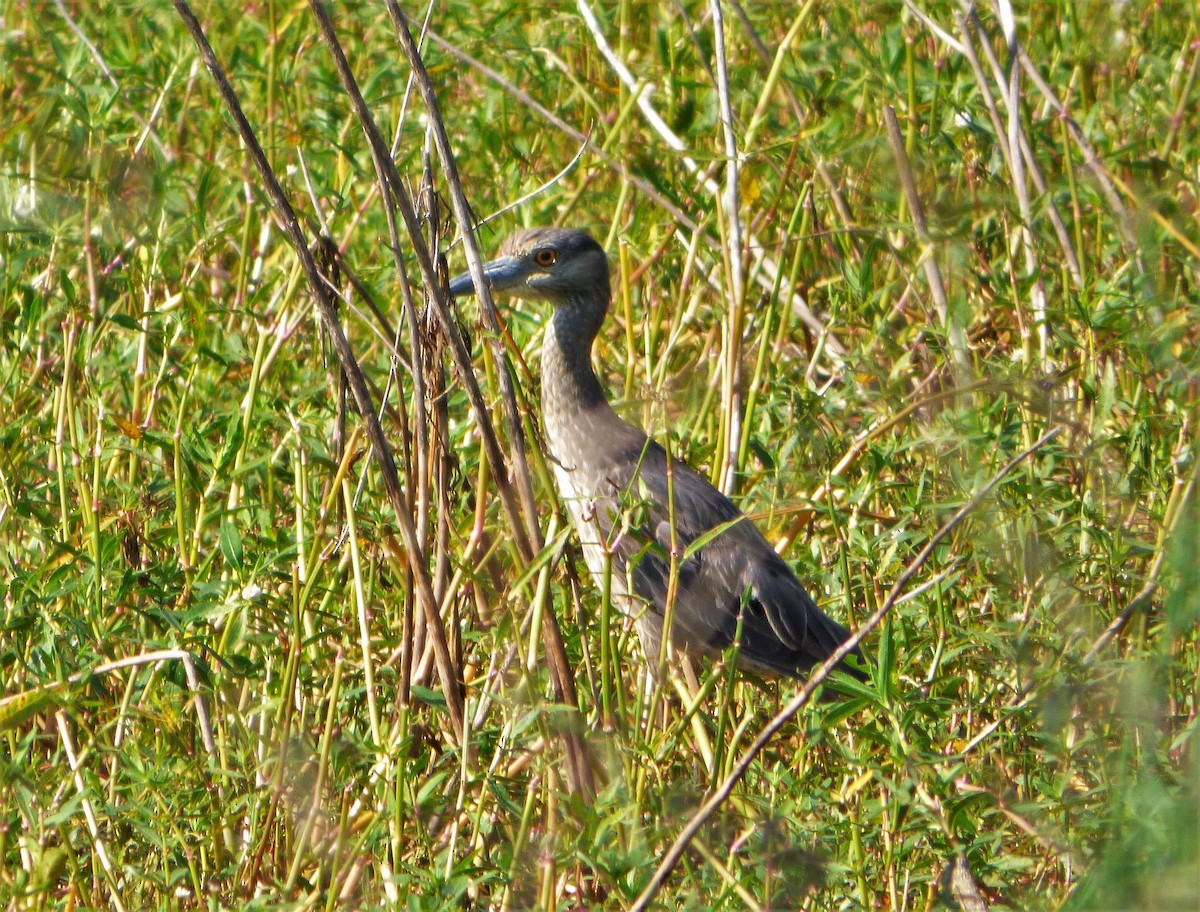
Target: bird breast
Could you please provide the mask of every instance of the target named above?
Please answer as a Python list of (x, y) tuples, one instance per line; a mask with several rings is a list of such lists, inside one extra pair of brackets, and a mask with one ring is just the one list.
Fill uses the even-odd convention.
[(578, 534), (587, 566), (598, 586), (602, 588), (607, 575), (616, 606), (623, 611), (630, 612), (629, 591), (623, 559), (618, 548), (623, 500), (628, 498), (619, 481), (629, 473), (620, 471), (614, 460), (633, 449), (634, 461), (646, 437), (624, 423), (605, 403), (586, 409), (544, 409), (545, 428), (556, 484)]

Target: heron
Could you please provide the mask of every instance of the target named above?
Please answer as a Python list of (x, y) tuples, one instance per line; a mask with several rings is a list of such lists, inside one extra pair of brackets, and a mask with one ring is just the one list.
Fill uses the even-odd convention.
[[(801, 677), (824, 661), (849, 638), (850, 632), (819, 609), (791, 569), (738, 507), (714, 486), (614, 411), (592, 365), (592, 349), (612, 299), (607, 256), (598, 242), (582, 231), (551, 226), (517, 230), (502, 243), (496, 258), (484, 264), (483, 275), (493, 293), (549, 303), (553, 314), (545, 328), (541, 359), (541, 402), (542, 424), (556, 483), (580, 540), (587, 566), (601, 589), (608, 578), (613, 604), (634, 621), (649, 667), (656, 670), (666, 624), (670, 646), (685, 654), (719, 657), (736, 644), (737, 667), (761, 676)], [(449, 294), (458, 297), (476, 290), (471, 275), (464, 273), (450, 281)]]

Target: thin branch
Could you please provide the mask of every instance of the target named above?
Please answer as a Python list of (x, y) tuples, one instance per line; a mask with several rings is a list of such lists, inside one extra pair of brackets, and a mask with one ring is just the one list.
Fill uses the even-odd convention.
[(112, 904), (116, 912), (125, 912), (126, 908), (119, 891), (117, 874), (106, 848), (91, 801), (87, 796), (88, 791), (80, 770), (79, 761), (65, 713), (61, 710), (55, 713), (56, 723), (84, 814), (94, 850), (102, 868)]
[[(585, 137), (581, 143), (579, 149), (568, 164), (561, 169), (558, 173), (538, 187), (471, 225), (471, 231), (475, 231), (543, 194), (559, 182), (575, 168), (590, 145), (590, 139)], [(450, 245), (451, 249), (460, 242), (456, 241)]]
[[(88, 51), (104, 75), (119, 95), (124, 96), (119, 82), (99, 51), (71, 16), (63, 0), (54, 0), (55, 6), (69, 28)], [(162, 142), (153, 130), (152, 121), (160, 109), (165, 93), (162, 93), (156, 103), (150, 122), (130, 105), (130, 113), (143, 129), (144, 135), (148, 136), (167, 161), (173, 161), (175, 156)], [(168, 84), (172, 81), (174, 70), (168, 80)]]
[(926, 248), (922, 264), (938, 316), (942, 323), (956, 380), (961, 385), (969, 381), (968, 342), (963, 328), (951, 315), (945, 288), (933, 249), (933, 240), (928, 230), (916, 184), (908, 159), (893, 106), (887, 105), (884, 109), (884, 120), (904, 193), (907, 200), (918, 240)]
[(1012, 184), (1017, 196), (1020, 219), (1016, 232), (1024, 255), (1026, 277), (1033, 279), (1031, 289), (1034, 320), (1038, 338), (1039, 359), (1044, 370), (1047, 366), (1048, 346), (1048, 329), (1046, 323), (1046, 302), (1044, 285), (1041, 278), (1031, 232), (1032, 220), (1024, 154), (1020, 151), (1028, 142), (1023, 143), (1024, 131), (1020, 116), (1020, 68), (1016, 60), (1020, 47), (1010, 0), (996, 0), (1009, 51), (1009, 82), (1006, 96), (1008, 113), (1007, 136), (1010, 150), (1014, 150), (1007, 160), (1012, 178)]
[[(686, 144), (665, 122), (651, 103), (650, 86), (637, 81), (609, 44), (587, 0), (577, 0), (577, 7), (592, 36), (597, 48), (609, 63), (619, 79), (636, 99), (637, 106), (654, 132), (674, 151), (679, 153), (681, 162), (689, 173), (698, 177), (700, 185), (715, 201), (722, 197), (721, 187), (713, 178), (702, 173), (699, 165), (687, 153)], [(830, 329), (810, 308), (798, 291), (785, 282), (781, 282), (781, 293), (789, 296), (790, 305), (798, 317), (817, 335), (828, 334)], [(762, 252), (767, 248), (753, 235), (747, 235), (745, 247), (760, 257), (763, 272), (759, 282), (772, 291), (780, 266)], [(846, 350), (837, 338), (830, 334), (826, 341), (826, 347), (838, 362)]]
[[(226, 106), (251, 159), (259, 173), (267, 194), (299, 260), (311, 293), (315, 297), (321, 318), (349, 384), (379, 467), (381, 476), (414, 572), (422, 605), (432, 627), (442, 628), (424, 554), (407, 508), (391, 448), (376, 415), (374, 405), (360, 366), (338, 320), (335, 303), (310, 251), (299, 221), (273, 171), (229, 81), (204, 32), (186, 0), (173, 0), (176, 9), (196, 44)], [(455, 737), (461, 739), (463, 731), (463, 705), (443, 631), (441, 639), (435, 638), (435, 650), (448, 710)]]
[(1117, 219), (1126, 252), (1134, 256), (1139, 274), (1145, 275), (1146, 268), (1137, 239), (1132, 217), (1115, 189), (1113, 180), (1080, 126), (1068, 113), (1066, 107), (1043, 78), (1023, 48), (1018, 48), (1018, 57), (1022, 67), (1038, 89), (1067, 126), (1070, 134), (1083, 154), (1085, 164), (1094, 176)]
[[(689, 172), (695, 174), (700, 170), (698, 164), (688, 156), (686, 143), (676, 134), (657, 112), (650, 100), (653, 88), (650, 84), (640, 83), (617, 55), (608, 42), (598, 20), (586, 0), (577, 0), (577, 8), (595, 43), (597, 48), (635, 99), (636, 104), (650, 126), (671, 149), (682, 154), (685, 166)], [(708, 179), (705, 186), (714, 197), (719, 197), (721, 191), (714, 181)]]
[[(464, 252), (477, 289), (481, 289), (481, 313), (496, 363), (502, 403), (509, 434), (512, 466), (524, 516), (514, 508), (508, 513), (519, 548), (525, 558), (530, 559), (540, 546), (540, 531), (537, 526), (537, 513), (524, 446), (524, 434), (511, 376), (504, 358), (499, 319), (482, 272), (483, 261), (472, 239), (464, 239)], [(407, 24), (407, 18), (394, 0), (385, 0), (398, 42), (412, 69), (416, 85), (425, 104), (436, 147), (445, 173), (453, 210), (459, 225), (468, 227), (473, 221), (467, 204), (434, 89)], [(425, 277), (440, 318), (443, 312), (443, 292), (432, 270)], [(509, 464), (498, 451), (489, 454), (497, 467)], [(452, 346), (457, 335), (448, 321), (443, 327)], [(488, 411), (480, 396), (476, 417), (482, 421)], [(415, 245), (421, 244), (416, 224), (408, 226)], [(466, 350), (460, 345), (454, 348), (457, 357)], [(469, 358), (462, 371), (468, 373)], [(445, 309), (447, 321), (450, 313)]]
[(961, 54), (964, 53), (964, 47), (955, 37), (941, 27), (912, 0), (904, 0), (904, 6), (932, 32), (938, 38), (949, 47)]
[[(500, 322), (487, 283), (483, 277), (483, 262), (469, 229), (472, 219), (433, 86), (407, 24), (406, 16), (394, 0), (385, 0), (398, 41), (408, 60), (424, 102), (456, 219), (462, 230), (464, 251), (475, 288), (494, 361), (510, 440), (513, 472), (524, 510), (525, 527), (522, 531), (520, 515), (510, 515), (510, 528), (525, 562), (531, 562), (542, 545), (530, 472), (524, 448), (524, 432), (512, 377), (504, 352)], [(551, 610), (543, 613), (543, 641), (556, 699), (577, 713), (578, 703), (573, 673), (556, 617)], [(568, 768), (568, 782), (573, 792), (587, 796), (593, 795), (595, 790), (585, 744), (573, 726), (564, 726)], [(440, 286), (433, 286), (434, 298), (439, 305), (444, 293)], [(503, 467), (505, 463), (498, 453), (491, 459), (496, 467)], [(449, 333), (452, 345), (457, 343), (457, 333)]]
[(739, 156), (730, 97), (721, 0), (710, 0), (716, 61), (715, 76), (725, 155), (725, 187), (720, 197), (725, 217), (727, 240), (725, 260), (729, 271), (731, 299), (725, 312), (726, 334), (722, 377), (724, 440), (725, 446), (719, 478), (719, 488), (728, 496), (735, 492), (742, 433), (744, 400), (741, 388), (743, 316), (745, 300), (744, 254), (739, 193)]
[(200, 688), (198, 675), (193, 656), (185, 650), (167, 649), (129, 656), (103, 663), (87, 670), (75, 672), (63, 680), (51, 682), (38, 688), (34, 691), (8, 695), (0, 698), (0, 717), (11, 706), (16, 707), (12, 712), (20, 711), (22, 702), (28, 703), (36, 697), (50, 694), (68, 684), (76, 684), (93, 677), (125, 668), (174, 660), (183, 663), (189, 688), (195, 700), (202, 739), (206, 749), (212, 757), (216, 758), (216, 748), (211, 725)]
[[(1083, 281), (1082, 272), (1074, 246), (1053, 198), (1048, 195), (1048, 186), (1044, 176), (1033, 155), (1026, 130), (1022, 129), (1020, 135), (1021, 151), (1025, 158), (1028, 171), (1044, 201), (1046, 212), (1051, 222), (1073, 279), (1080, 286)], [(1012, 170), (1010, 163), (1012, 151), (989, 84), (975, 49), (971, 34), (971, 18), (964, 14), (960, 19), (960, 29), (963, 39), (959, 46), (972, 68), (980, 94), (992, 124), (995, 137), (1007, 167)], [(990, 46), (985, 35), (981, 35), (990, 58)], [(1003, 95), (1004, 87), (1000, 82), (999, 87)]]
[[(422, 553), (428, 553), (429, 536), (430, 460), (428, 404), (430, 398), (424, 362), (421, 356), (421, 327), (408, 274), (402, 256), (396, 209), (403, 211), (406, 227), (416, 246), (420, 244), (420, 232), (415, 213), (394, 165), (391, 153), (371, 116), (323, 3), (311, 2), (310, 7), (317, 22), (319, 31), (333, 59), (341, 81), (366, 136), (376, 174), (376, 181), (387, 222), (394, 267), (401, 293), (404, 320), (412, 342), (412, 349), (406, 361), (413, 384), (412, 434), (415, 438), (406, 467), (407, 487), (415, 516), (415, 536)], [(404, 655), (410, 656), (417, 622), (407, 597), (402, 623)], [(398, 697), (403, 706), (408, 703), (412, 681), (410, 659), (401, 663)], [(426, 633), (441, 643), (449, 655), (449, 644), (441, 622), (430, 629), (431, 615), (423, 608)], [(431, 579), (430, 584), (435, 603), (441, 602)], [(359, 487), (365, 482), (367, 469), (364, 465)], [(378, 417), (382, 420), (385, 402), (381, 401)], [(395, 371), (394, 353), (389, 384)], [(407, 109), (407, 89), (401, 119)], [(393, 338), (400, 339), (398, 327)]]
[[(1157, 538), (1155, 557), (1149, 568), (1146, 581), (1142, 588), (1110, 623), (1096, 640), (1083, 659), (1083, 664), (1090, 664), (1121, 632), (1138, 612), (1147, 606), (1158, 588), (1160, 575), (1165, 559), (1168, 542), (1175, 540), (1175, 530), (1186, 512), (1185, 507), (1189, 501), (1200, 473), (1200, 460), (1193, 465), (1192, 472), (1186, 477), (1177, 477)], [(1176, 448), (1174, 463), (1179, 466), (1191, 444), (1188, 438), (1188, 422), (1184, 422)]]

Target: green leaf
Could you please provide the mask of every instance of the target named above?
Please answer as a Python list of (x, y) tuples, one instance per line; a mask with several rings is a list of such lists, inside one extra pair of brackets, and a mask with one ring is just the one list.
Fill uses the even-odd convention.
[(227, 564), (232, 568), (239, 571), (243, 569), (243, 562), (244, 556), (242, 538), (236, 524), (230, 517), (226, 517), (221, 521), (220, 534), (220, 547)]
[(63, 689), (57, 681), (0, 700), (0, 731), (14, 729), (35, 715), (51, 711), (63, 702), (65, 694), (58, 692)]

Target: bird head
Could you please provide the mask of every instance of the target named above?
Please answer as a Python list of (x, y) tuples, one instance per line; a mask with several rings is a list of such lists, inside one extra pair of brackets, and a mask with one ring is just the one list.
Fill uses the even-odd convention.
[[(501, 245), (496, 258), (483, 266), (484, 276), (493, 292), (548, 302), (557, 307), (591, 305), (600, 309), (600, 317), (607, 307), (610, 291), (607, 259), (601, 246), (585, 232), (551, 226), (518, 230)], [(450, 295), (459, 296), (474, 292), (474, 282), (467, 272), (452, 279), (449, 285)]]

